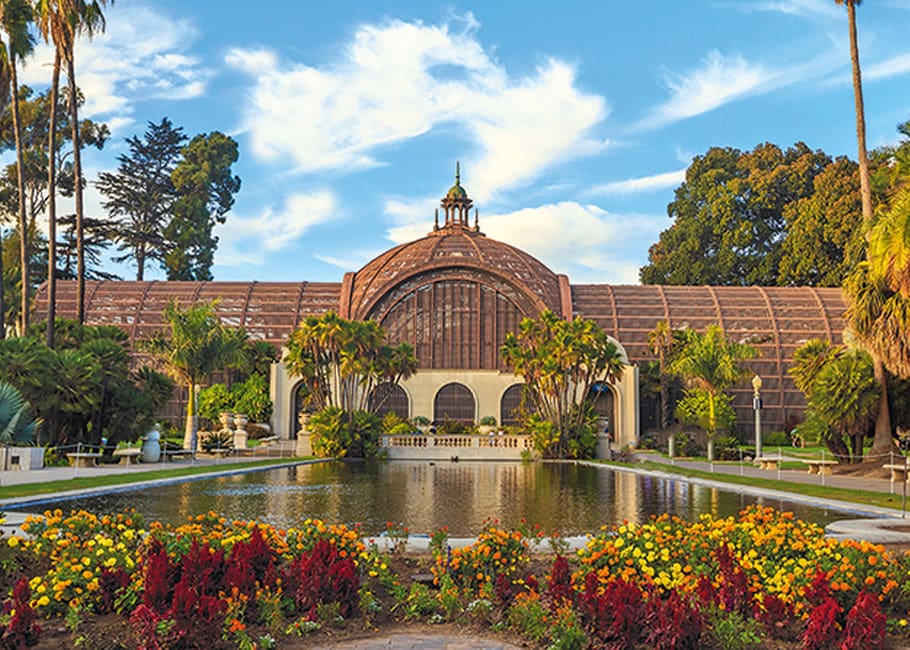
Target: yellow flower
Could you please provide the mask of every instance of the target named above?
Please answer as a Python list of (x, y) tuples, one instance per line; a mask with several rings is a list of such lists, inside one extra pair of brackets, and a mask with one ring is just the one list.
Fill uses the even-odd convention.
[(11, 547), (15, 547), (19, 545), (20, 539), (17, 537), (13, 536), (9, 538), (8, 542), (8, 546)]
[(43, 607), (47, 606), (50, 602), (50, 600), (47, 595), (43, 595), (37, 600), (37, 604), (39, 607)]

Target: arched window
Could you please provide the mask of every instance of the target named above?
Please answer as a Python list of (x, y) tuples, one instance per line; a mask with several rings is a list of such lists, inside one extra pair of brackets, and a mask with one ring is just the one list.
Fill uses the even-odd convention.
[(615, 432), (615, 418), (614, 397), (613, 392), (609, 385), (602, 383), (596, 383), (592, 387), (588, 395), (588, 401), (592, 404), (595, 411), (599, 417), (606, 418), (608, 422), (608, 426)]
[(371, 413), (382, 416), (390, 412), (405, 420), (409, 419), (410, 411), (409, 400), (407, 394), (402, 387), (395, 383), (387, 382), (378, 385), (372, 389), (369, 399), (369, 409)]
[(439, 423), (448, 420), (474, 424), (476, 408), (474, 396), (469, 389), (459, 383), (451, 383), (444, 386), (437, 392), (434, 402), (434, 420)]
[(295, 388), (293, 394), (293, 401), (294, 407), (292, 413), (292, 419), (289, 430), (291, 439), (297, 439), (297, 435), (300, 428), (299, 417), (301, 413), (306, 411), (313, 412), (313, 407), (307, 401), (309, 393), (305, 383), (301, 382)]
[(525, 388), (525, 384), (514, 384), (507, 389), (502, 395), (500, 407), (500, 423), (503, 425), (514, 425), (518, 424), (518, 410), (521, 403), (523, 393)]

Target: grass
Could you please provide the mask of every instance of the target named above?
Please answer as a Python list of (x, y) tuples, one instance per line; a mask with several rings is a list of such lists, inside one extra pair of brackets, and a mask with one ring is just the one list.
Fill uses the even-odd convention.
[(275, 458), (216, 465), (192, 466), (125, 473), (114, 473), (107, 475), (84, 477), (78, 476), (74, 478), (53, 481), (4, 486), (0, 486), (0, 499), (7, 499), (41, 495), (73, 490), (106, 487), (157, 480), (193, 476), (221, 472), (283, 464), (296, 460), (306, 460), (303, 458)]
[[(711, 472), (680, 467), (652, 461), (646, 461), (635, 465), (651, 471), (657, 471), (689, 477), (698, 478), (737, 485), (751, 486), (780, 491), (812, 497), (894, 509), (901, 509), (902, 494), (891, 495), (886, 493), (793, 482), (774, 479)], [(628, 466), (618, 463), (606, 463), (619, 467)]]

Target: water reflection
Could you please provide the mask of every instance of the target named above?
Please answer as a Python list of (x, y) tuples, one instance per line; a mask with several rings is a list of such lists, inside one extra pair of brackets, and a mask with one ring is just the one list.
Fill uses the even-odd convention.
[(734, 514), (753, 502), (796, 512), (798, 516), (823, 524), (845, 516), (835, 512), (794, 503), (754, 497), (674, 480), (567, 463), (512, 463), (468, 462), (431, 464), (427, 462), (349, 463), (336, 462), (292, 467), (183, 483), (151, 489), (146, 488), (69, 501), (69, 505), (98, 513), (134, 508), (148, 519), (178, 524), (197, 514), (212, 511), (231, 519), (258, 519), (283, 527), (295, 526), (308, 517), (348, 524), (360, 523), (367, 534), (380, 534), (388, 521), (406, 524), (413, 533), (429, 533), (446, 524), (453, 536), (476, 534), (487, 520), (494, 519), (509, 527), (518, 526), (523, 519), (548, 531), (577, 535), (625, 521), (641, 522), (656, 514), (671, 513), (691, 520), (704, 512), (718, 517)]

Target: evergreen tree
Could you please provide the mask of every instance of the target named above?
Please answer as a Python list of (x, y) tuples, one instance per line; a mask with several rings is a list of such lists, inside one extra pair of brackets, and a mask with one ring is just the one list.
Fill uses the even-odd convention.
[(102, 172), (96, 185), (105, 198), (102, 205), (115, 220), (111, 224), (113, 237), (118, 243), (118, 250), (125, 251), (123, 255), (114, 258), (115, 263), (132, 259), (137, 266), (136, 280), (143, 281), (146, 266), (153, 261), (164, 262), (166, 253), (164, 230), (170, 219), (175, 202), (179, 196), (171, 178), (186, 137), (181, 127), (175, 127), (166, 116), (158, 124), (150, 122), (142, 138), (134, 136), (126, 140), (130, 153), (119, 155), (117, 173)]
[(231, 168), (238, 158), (237, 142), (217, 131), (198, 135), (182, 149), (182, 157), (173, 172), (172, 179), (179, 196), (174, 205), (172, 218), (165, 231), (168, 249), (164, 259), (168, 280), (210, 280), (214, 254), (219, 239), (212, 234), (214, 224), (222, 224), (234, 201), (233, 195), (240, 189), (240, 178), (231, 174)]

